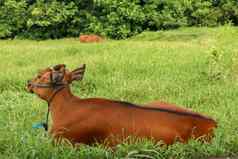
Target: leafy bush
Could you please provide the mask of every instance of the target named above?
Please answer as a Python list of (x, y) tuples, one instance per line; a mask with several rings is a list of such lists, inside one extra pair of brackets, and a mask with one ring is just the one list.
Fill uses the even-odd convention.
[(18, 1), (12, 0), (6, 0), (0, 2), (0, 38), (4, 38), (13, 37), (20, 33), (25, 27), (27, 14), (27, 5), (25, 1), (25, 0)]
[[(135, 34), (143, 31), (142, 26), (145, 20), (145, 16), (143, 12), (141, 7), (136, 3), (132, 1), (124, 0), (106, 0), (99, 3), (97, 3), (98, 12), (95, 15), (99, 13), (100, 14), (98, 17), (98, 21), (100, 21), (102, 25), (104, 34), (108, 36), (113, 38), (118, 39), (126, 38)], [(91, 27), (92, 31), (93, 31), (94, 26)]]
[(139, 33), (145, 30), (156, 30), (177, 28), (183, 26), (215, 26), (228, 23), (238, 25), (238, 0), (189, 0), (191, 1), (158, 0), (77, 0), (0, 0), (0, 38), (6, 38), (20, 36), (37, 39), (57, 38), (68, 37), (76, 37), (83, 33), (93, 33), (102, 35), (116, 39), (121, 39), (129, 37)]
[(144, 27), (146, 28), (150, 28), (153, 30), (167, 29), (176, 28), (181, 26), (185, 26), (187, 22), (187, 18), (185, 16), (184, 18), (184, 13), (185, 9), (184, 4), (178, 1), (160, 1), (154, 0), (144, 6), (145, 15), (146, 15), (147, 26)]
[(34, 38), (58, 38), (62, 37), (67, 36), (67, 34), (68, 22), (71, 21), (77, 12), (77, 8), (73, 2), (66, 4), (63, 2), (61, 3), (55, 0), (51, 1), (50, 3), (46, 3), (42, 0), (38, 0), (36, 3), (30, 6), (28, 11), (30, 13), (27, 21), (27, 25), (28, 35), (29, 35)]
[(211, 1), (207, 1), (200, 0), (196, 1), (191, 1), (191, 3), (187, 5), (187, 7), (185, 12), (185, 16), (188, 17), (188, 25), (191, 26), (213, 26), (217, 25), (217, 20), (218, 16), (216, 11), (213, 7), (212, 9), (212, 3)]
[(238, 25), (238, 1), (236, 0), (220, 0), (218, 4), (218, 8), (220, 16), (219, 17), (219, 23), (224, 24), (230, 22), (236, 25)]
[(216, 48), (212, 48), (210, 52), (210, 54), (208, 58), (208, 77), (210, 81), (211, 79), (211, 81), (224, 79), (226, 75), (225, 74), (225, 67), (222, 60), (223, 60), (224, 56), (223, 58), (223, 54), (222, 52), (217, 50)]

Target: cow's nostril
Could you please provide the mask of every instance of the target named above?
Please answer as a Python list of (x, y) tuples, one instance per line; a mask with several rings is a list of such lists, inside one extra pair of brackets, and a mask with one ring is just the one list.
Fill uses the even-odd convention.
[(26, 88), (30, 93), (34, 93), (32, 89), (32, 85), (31, 80), (27, 80), (27, 84)]

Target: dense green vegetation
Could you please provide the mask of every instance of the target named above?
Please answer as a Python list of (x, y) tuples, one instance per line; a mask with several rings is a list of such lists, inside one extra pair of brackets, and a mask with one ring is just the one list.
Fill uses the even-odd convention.
[(0, 38), (24, 38), (43, 39), (69, 37), (77, 37), (83, 33), (95, 33), (115, 39), (123, 39), (139, 33), (145, 30), (151, 30), (155, 31), (160, 30), (176, 28), (183, 26), (218, 26), (228, 23), (238, 25), (238, 0), (152, 0), (0, 0)]
[[(39, 41), (21, 40), (10, 40), (0, 41), (0, 154), (0, 158), (9, 159), (45, 159), (86, 158), (91, 159), (110, 158), (154, 158), (159, 159), (166, 158), (191, 159), (206, 158), (210, 156), (233, 156), (238, 155), (238, 120), (237, 116), (238, 74), (238, 29), (227, 26), (218, 28), (186, 28), (172, 31), (156, 32), (145, 32), (129, 40), (113, 41), (108, 41), (98, 44), (81, 44), (78, 39), (70, 39)], [(177, 144), (167, 147), (162, 147), (150, 141), (140, 141), (134, 144), (120, 144), (114, 151), (106, 149), (99, 145), (92, 147), (81, 145), (78, 149), (63, 145), (53, 146), (51, 139), (43, 129), (32, 129), (32, 124), (44, 119), (47, 108), (47, 104), (34, 95), (26, 92), (25, 88), (27, 80), (32, 78), (39, 70), (60, 63), (65, 63), (70, 70), (82, 63), (87, 63), (86, 75), (82, 82), (74, 83), (72, 87), (74, 93), (82, 98), (89, 97), (101, 97), (129, 101), (135, 103), (145, 103), (158, 99), (183, 106), (208, 115), (216, 119), (219, 125), (214, 139), (211, 144), (203, 144), (192, 140), (189, 144)]]

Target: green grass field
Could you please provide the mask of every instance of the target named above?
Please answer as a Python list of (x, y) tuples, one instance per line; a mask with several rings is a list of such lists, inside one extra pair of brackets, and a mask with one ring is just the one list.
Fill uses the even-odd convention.
[[(238, 55), (238, 28), (226, 26), (218, 28), (185, 28), (177, 30), (160, 32), (146, 32), (127, 40), (115, 41), (108, 41), (98, 44), (81, 44), (78, 39), (70, 39), (39, 41), (17, 40), (0, 41), (0, 159), (73, 159), (84, 158), (89, 159), (116, 158), (154, 158), (158, 159), (167, 158), (189, 159), (206, 158), (213, 156), (234, 156), (238, 155)], [(93, 97), (100, 97), (126, 101), (141, 104), (155, 100), (165, 101), (186, 107), (208, 115), (216, 119), (219, 126), (216, 131), (216, 135), (211, 144), (205, 144), (195, 141), (191, 141), (187, 144), (177, 144), (167, 147), (162, 147), (150, 141), (143, 140), (131, 145), (126, 143), (118, 146), (115, 150), (106, 149), (99, 145), (91, 147), (84, 145), (75, 148), (65, 145), (54, 146), (51, 139), (43, 129), (33, 129), (32, 124), (44, 120), (47, 109), (47, 104), (34, 95), (26, 92), (25, 87), (26, 81), (36, 75), (39, 70), (60, 63), (65, 63), (70, 70), (84, 62), (87, 66), (85, 77), (82, 82), (75, 82), (72, 86), (73, 92), (82, 98)]]

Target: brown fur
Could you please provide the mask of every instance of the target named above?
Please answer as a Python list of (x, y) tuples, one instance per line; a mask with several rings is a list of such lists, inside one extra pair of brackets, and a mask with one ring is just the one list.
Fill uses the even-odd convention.
[[(80, 71), (82, 77), (85, 68), (85, 65), (71, 72), (63, 68), (61, 70), (65, 72), (64, 77), (61, 82), (66, 83), (66, 87), (58, 91), (50, 103), (50, 110), (52, 118), (52, 127), (50, 133), (57, 139), (65, 138), (74, 143), (79, 143), (92, 144), (96, 142), (103, 143), (106, 139), (108, 146), (113, 146), (121, 142), (129, 136), (133, 136), (141, 138), (152, 138), (156, 141), (162, 141), (166, 144), (171, 144), (176, 141), (186, 142), (191, 138), (195, 138), (195, 139), (203, 137), (204, 141), (209, 141), (213, 135), (213, 130), (216, 126), (216, 122), (212, 119), (203, 115), (191, 111), (186, 109), (180, 108), (174, 105), (157, 102), (157, 101), (147, 105), (149, 108), (125, 102), (116, 101), (108, 99), (94, 98), (82, 99), (72, 94), (69, 85), (75, 79), (80, 80), (83, 78), (72, 78), (76, 71), (78, 77)], [(50, 75), (54, 70), (44, 72), (46, 73), (33, 79), (27, 86), (29, 91), (33, 92), (43, 99), (47, 101), (54, 91), (55, 88), (37, 88), (33, 87), (33, 84), (46, 83), (50, 83)]]
[(81, 35), (80, 38), (79, 37), (81, 43), (92, 43), (96, 42), (96, 43), (104, 41), (105, 40), (101, 37), (97, 35)]

